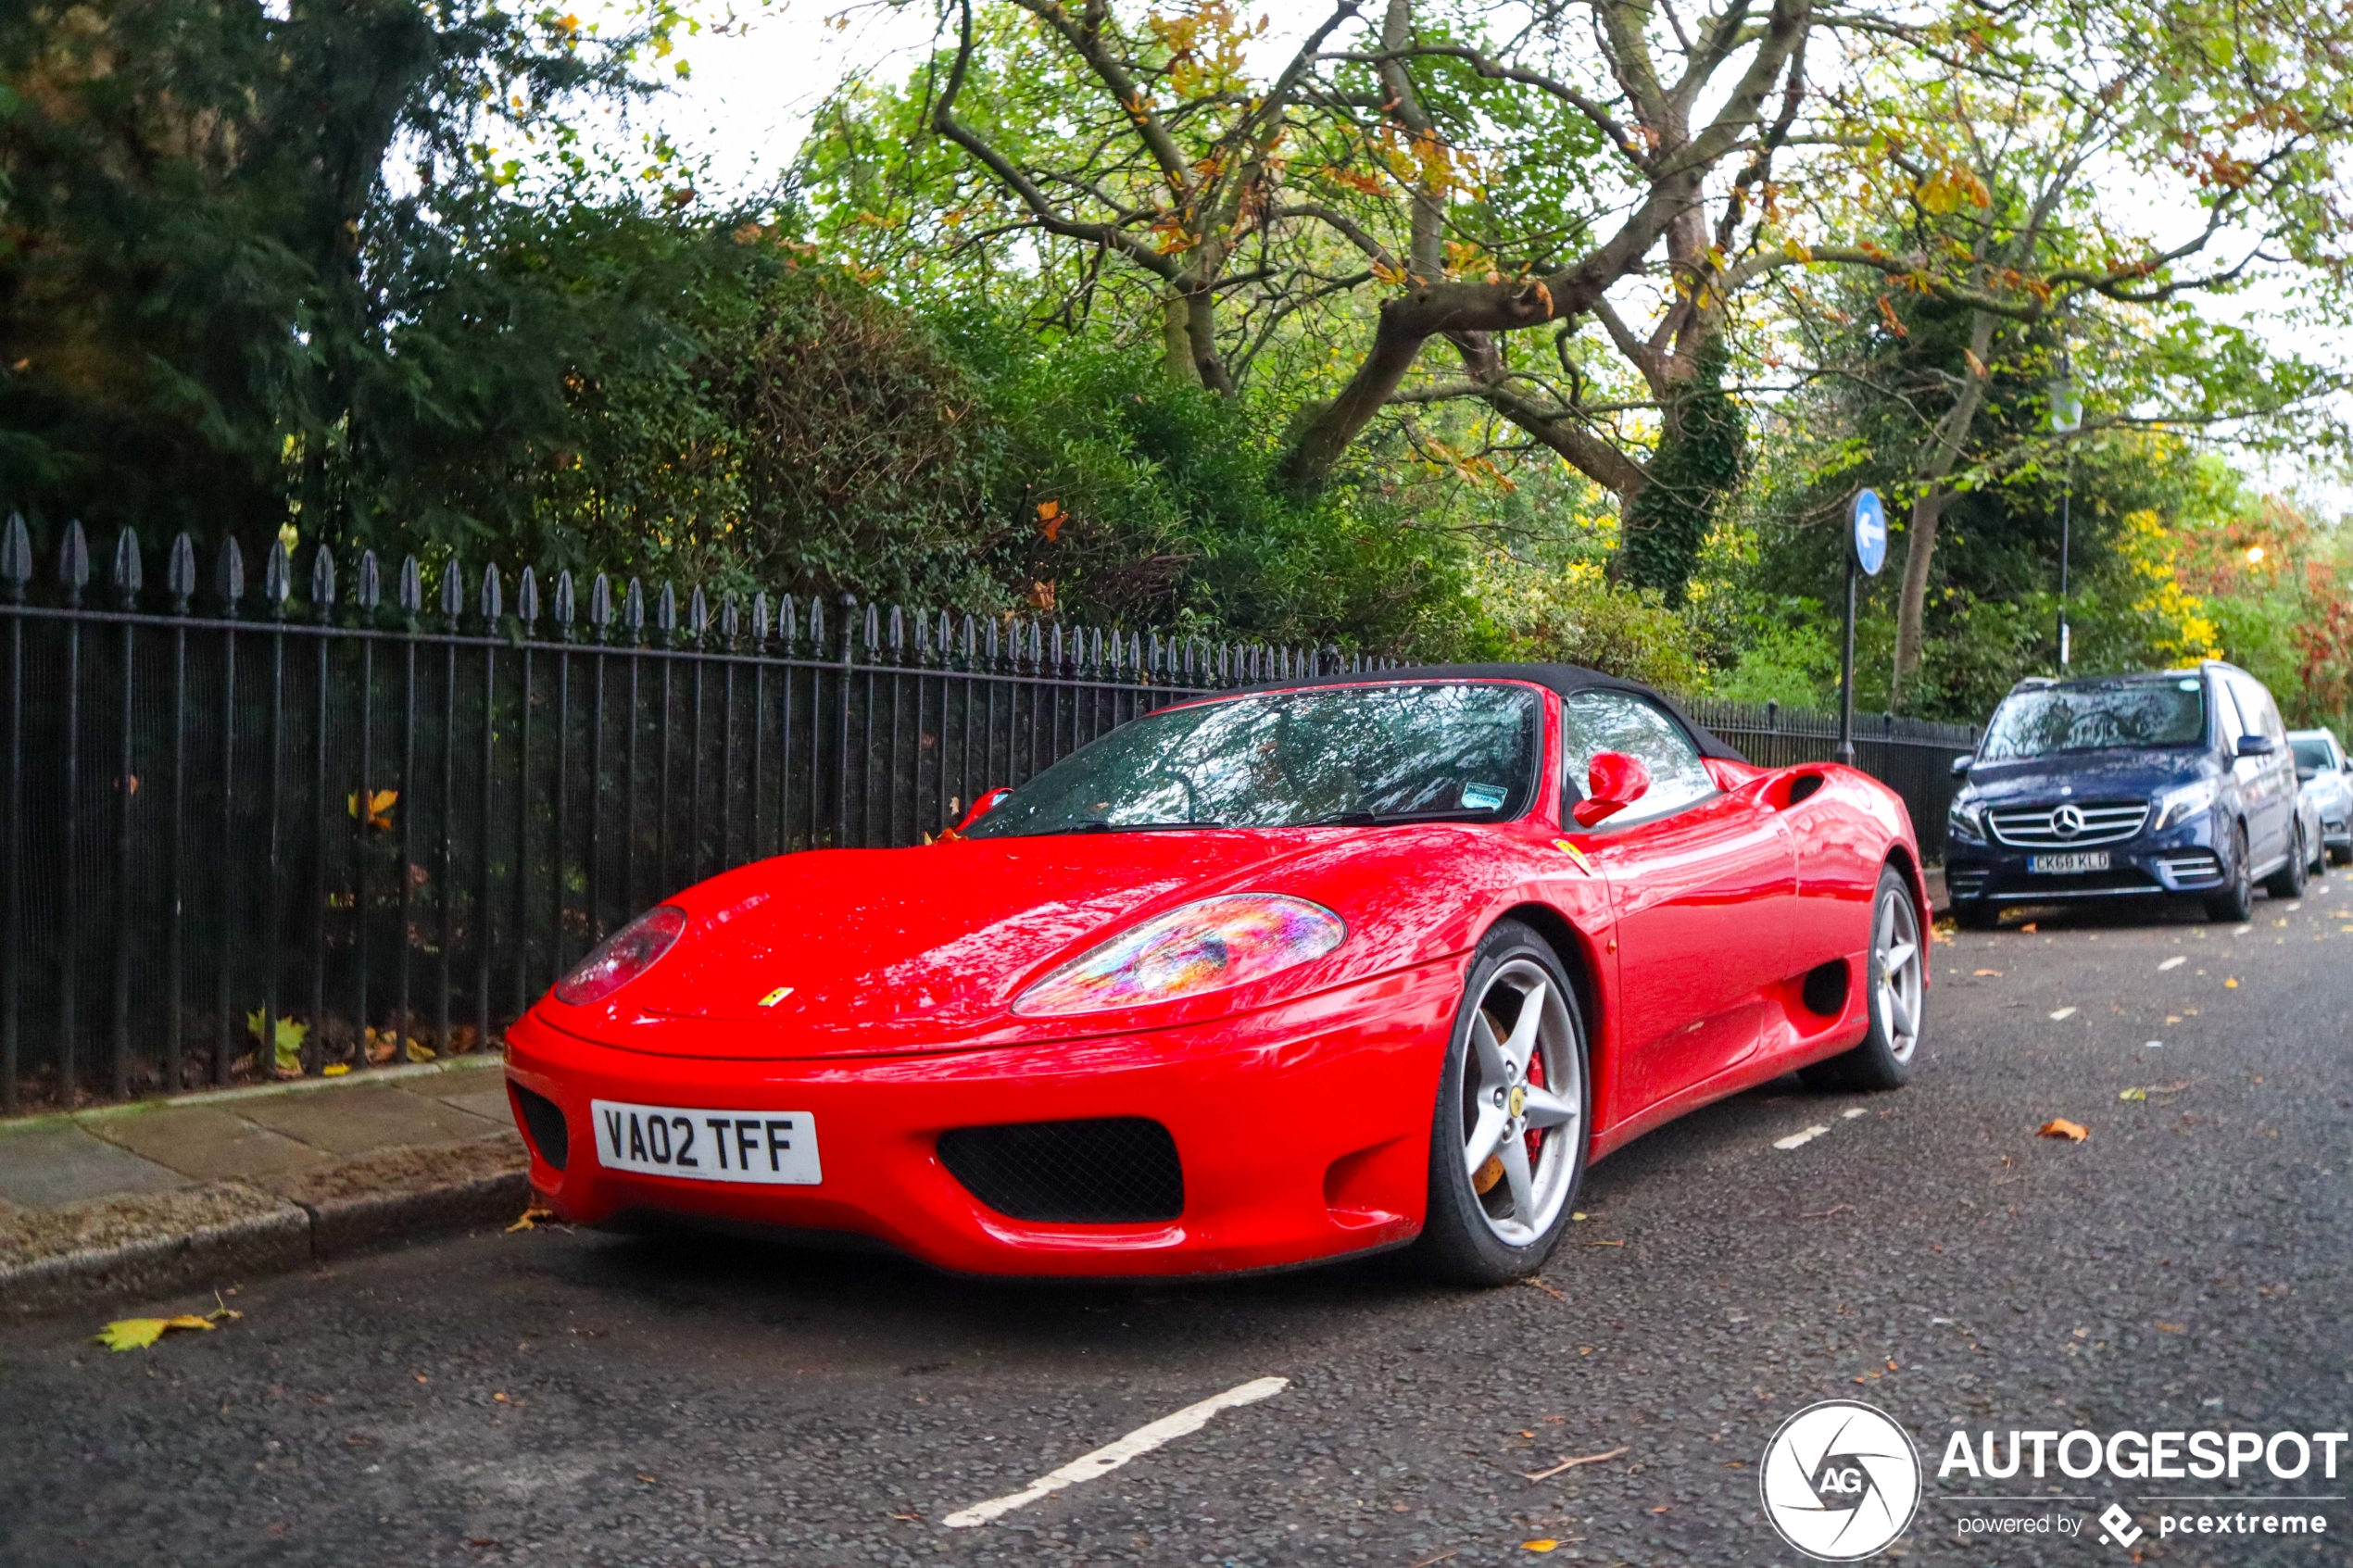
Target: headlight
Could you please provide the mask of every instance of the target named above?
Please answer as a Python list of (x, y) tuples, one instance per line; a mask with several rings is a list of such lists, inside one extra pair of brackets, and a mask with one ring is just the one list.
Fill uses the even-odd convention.
[(2207, 810), (2214, 802), (2217, 787), (2212, 780), (2202, 779), (2159, 793), (2152, 802), (2153, 815), (2151, 832), (2159, 832), (2176, 823), (2186, 821)]
[(1971, 842), (1983, 843), (1985, 833), (1982, 804), (1975, 800), (1957, 799), (1948, 811), (1948, 832), (1950, 835)]
[(1016, 1015), (1062, 1016), (1114, 1010), (1221, 990), (1267, 977), (1325, 955), (1345, 939), (1346, 926), (1337, 914), (1299, 897), (1271, 894), (1240, 894), (1206, 898), (1157, 916), (1062, 966), (1028, 988), (1013, 1006)]
[(661, 906), (644, 914), (610, 936), (552, 988), (556, 998), (568, 1006), (585, 1006), (602, 1001), (645, 972), (673, 946), (687, 925), (686, 911), (674, 906)]

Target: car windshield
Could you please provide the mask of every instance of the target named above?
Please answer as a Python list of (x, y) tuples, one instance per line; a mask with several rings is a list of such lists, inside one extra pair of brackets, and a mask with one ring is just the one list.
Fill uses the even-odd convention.
[(1526, 686), (1491, 683), (1427, 683), (1320, 689), (1237, 697), (1175, 708), (1143, 717), (1076, 751), (1015, 790), (966, 831), (968, 837), (993, 837), (1214, 825), (1258, 828), (1423, 820), (1504, 821), (1520, 814), (1530, 802), (1541, 743), (1538, 694)]
[(2327, 742), (2315, 738), (2311, 739), (2295, 739), (2290, 741), (2296, 765), (2300, 768), (2321, 771), (2333, 770), (2334, 762)]
[(2204, 701), (2201, 682), (2194, 676), (2170, 680), (2093, 683), (2034, 689), (2012, 694), (1994, 712), (1978, 756), (1981, 761), (1994, 761), (2095, 749), (2196, 745), (2204, 737)]

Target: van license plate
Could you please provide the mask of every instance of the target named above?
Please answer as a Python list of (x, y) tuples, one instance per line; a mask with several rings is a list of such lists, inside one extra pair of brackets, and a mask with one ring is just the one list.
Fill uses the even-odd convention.
[(2103, 872), (2110, 870), (2110, 854), (2105, 851), (2034, 855), (2028, 858), (2028, 869), (2031, 873), (2062, 875)]

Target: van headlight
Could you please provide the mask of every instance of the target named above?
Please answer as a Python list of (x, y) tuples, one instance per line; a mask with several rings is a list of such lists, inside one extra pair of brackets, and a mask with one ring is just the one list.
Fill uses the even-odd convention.
[(2210, 809), (2216, 798), (2216, 784), (2211, 779), (2202, 779), (2161, 792), (2152, 801), (2151, 832), (2161, 832), (2173, 825), (2188, 821)]
[(1985, 830), (1982, 803), (1974, 799), (1964, 797), (1955, 799), (1948, 812), (1948, 835), (1970, 843), (1985, 843)]

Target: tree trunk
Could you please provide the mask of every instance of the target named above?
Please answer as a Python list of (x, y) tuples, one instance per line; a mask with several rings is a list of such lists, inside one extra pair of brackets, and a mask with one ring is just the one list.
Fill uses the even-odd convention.
[(1938, 522), (1954, 492), (1944, 483), (1967, 444), (1990, 373), (1985, 366), (1996, 319), (1979, 311), (1973, 316), (1967, 368), (1954, 405), (1933, 428), (1934, 447), (1919, 476), (1926, 483), (1913, 505), (1906, 532), (1905, 564), (1898, 610), (1897, 636), (1889, 705), (1890, 711), (1901, 711), (1921, 658), (1925, 605)]

